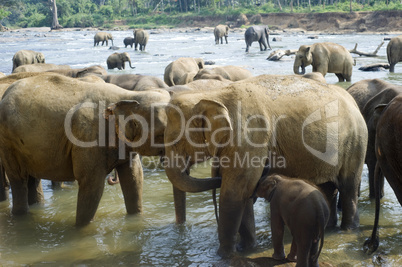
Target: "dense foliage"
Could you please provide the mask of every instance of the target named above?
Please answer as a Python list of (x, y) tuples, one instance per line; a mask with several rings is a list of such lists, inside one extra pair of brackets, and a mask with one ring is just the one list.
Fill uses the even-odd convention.
[[(223, 15), (251, 14), (275, 12), (330, 12), (338, 11), (342, 12), (355, 11), (389, 10), (402, 9), (402, 0), (57, 0), (57, 13), (59, 23), (64, 27), (111, 27), (116, 20), (125, 20), (128, 25), (147, 27), (152, 27), (160, 25), (168, 25), (173, 26), (179, 24), (181, 16), (202, 15)], [(1, 0), (0, 5), (0, 23), (9, 27), (31, 27), (50, 26), (52, 22), (51, 0)]]

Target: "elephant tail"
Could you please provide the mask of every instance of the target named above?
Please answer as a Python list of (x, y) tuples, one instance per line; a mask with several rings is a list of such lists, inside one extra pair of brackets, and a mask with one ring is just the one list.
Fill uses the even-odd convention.
[(218, 208), (216, 198), (216, 189), (215, 187), (212, 191), (213, 204), (214, 204), (215, 215), (217, 223), (219, 223)]

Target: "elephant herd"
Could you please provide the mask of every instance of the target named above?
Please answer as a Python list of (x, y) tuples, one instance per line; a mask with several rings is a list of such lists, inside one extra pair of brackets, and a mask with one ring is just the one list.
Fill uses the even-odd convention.
[[(0, 78), (0, 153), (1, 165), (0, 200), (8, 199), (7, 189), (12, 189), (12, 211), (13, 215), (26, 214), (30, 204), (44, 202), (41, 179), (48, 179), (57, 182), (77, 180), (79, 185), (76, 215), (76, 226), (84, 226), (90, 223), (96, 213), (104, 188), (106, 177), (114, 168), (118, 173), (127, 213), (137, 214), (142, 212), (142, 197), (143, 175), (140, 156), (160, 156), (167, 176), (172, 184), (177, 223), (184, 223), (186, 219), (186, 192), (201, 192), (220, 188), (218, 220), (219, 255), (223, 258), (231, 258), (237, 250), (248, 251), (256, 245), (256, 235), (253, 205), (257, 196), (270, 201), (274, 258), (282, 260), (286, 258), (283, 246), (283, 233), (285, 223), (291, 231), (294, 240), (287, 258), (301, 266), (317, 266), (324, 239), (324, 228), (336, 226), (338, 197), (342, 208), (341, 229), (346, 230), (359, 228), (358, 202), (362, 172), (364, 163), (369, 167), (370, 197), (377, 199), (376, 219), (378, 215), (382, 180), (386, 178), (402, 205), (402, 148), (400, 140), (402, 133), (402, 87), (376, 79), (359, 81), (346, 89), (326, 83), (323, 77), (328, 72), (334, 72), (339, 79), (350, 81), (352, 61), (342, 47), (331, 42), (300, 47), (295, 59), (295, 73), (302, 74), (307, 65), (312, 64), (314, 72), (306, 75), (266, 75), (253, 76), (251, 72), (237, 66), (206, 68), (202, 58), (179, 58), (166, 66), (163, 80), (152, 76), (136, 74), (110, 75), (102, 66), (91, 66), (80, 69), (45, 63), (43, 54), (27, 50), (17, 52), (13, 59), (13, 74)], [(255, 27), (246, 33), (247, 51), (252, 41), (259, 41), (261, 50), (269, 46), (267, 27)], [(211, 169), (211, 177), (200, 179), (191, 176), (191, 166), (212, 158), (215, 163)], [(378, 247), (377, 219), (372, 238), (364, 244), (371, 253)], [(227, 37), (228, 29), (222, 25), (214, 31), (216, 43)], [(97, 33), (94, 45), (112, 40), (112, 36)], [(139, 42), (141, 50), (145, 49), (146, 43)], [(134, 32), (134, 39), (140, 37), (140, 32)], [(316, 63), (320, 57), (328, 60)], [(124, 62), (116, 67), (124, 68)]]

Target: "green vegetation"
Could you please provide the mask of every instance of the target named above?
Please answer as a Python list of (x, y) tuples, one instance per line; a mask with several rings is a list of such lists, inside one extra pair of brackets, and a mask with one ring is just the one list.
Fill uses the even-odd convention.
[(56, 18), (53, 13), (52, 4), (55, 0), (1, 0), (0, 5), (0, 23), (8, 27), (33, 27), (50, 26), (58, 20), (59, 24), (64, 27), (96, 27), (113, 28), (117, 20), (132, 28), (138, 27), (151, 28), (163, 26), (168, 27), (173, 27), (181, 23), (185, 17), (189, 21), (191, 16), (221, 16), (223, 21), (230, 17), (237, 16), (241, 14), (251, 15), (260, 13), (283, 12), (305, 13), (312, 12), (348, 12), (352, 9), (354, 11), (402, 10), (402, 0), (396, 0), (57, 0)]

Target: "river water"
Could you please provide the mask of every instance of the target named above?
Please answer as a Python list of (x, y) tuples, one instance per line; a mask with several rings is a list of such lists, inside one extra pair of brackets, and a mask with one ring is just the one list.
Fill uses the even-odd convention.
[[(28, 215), (21, 217), (11, 216), (11, 201), (0, 202), (0, 266), (75, 266), (209, 266), (222, 263), (216, 252), (218, 248), (217, 228), (210, 192), (187, 194), (187, 222), (183, 225), (175, 225), (172, 188), (163, 170), (155, 166), (153, 159), (144, 158), (144, 211), (142, 215), (127, 216), (120, 187), (107, 185), (94, 220), (90, 225), (81, 229), (74, 228), (77, 191), (76, 184), (66, 185), (62, 190), (52, 191), (49, 181), (44, 180), (45, 204), (32, 206)], [(120, 47), (119, 52), (128, 51), (136, 69), (110, 70), (109, 73), (132, 73), (153, 75), (163, 79), (164, 68), (172, 61), (183, 56), (199, 57), (213, 62), (217, 65), (238, 65), (249, 69), (254, 75), (267, 74), (293, 74), (293, 57), (285, 57), (279, 62), (266, 61), (270, 51), (260, 52), (257, 42), (253, 44), (249, 53), (245, 53), (245, 45), (243, 32), (230, 33), (229, 44), (215, 45), (212, 30), (184, 32), (152, 31), (146, 52), (139, 52), (123, 46), (123, 38), (133, 35), (131, 31), (113, 31), (114, 45)], [(319, 261), (345, 266), (402, 266), (402, 210), (391, 188), (386, 184), (380, 219), (380, 248), (374, 255), (364, 255), (362, 248), (363, 241), (370, 236), (374, 218), (374, 202), (368, 199), (367, 168), (363, 173), (359, 206), (361, 227), (356, 231), (347, 232), (337, 229), (326, 232), (324, 247)], [(41, 31), (0, 32), (0, 72), (11, 74), (13, 54), (19, 50), (28, 49), (44, 52), (47, 63), (67, 64), (74, 68), (79, 68), (99, 64), (106, 68), (106, 59), (113, 52), (106, 47), (93, 47), (93, 31), (48, 32)], [(273, 49), (297, 49), (300, 45), (328, 41), (339, 43), (350, 50), (357, 41), (359, 51), (373, 52), (381, 42), (384, 35), (319, 35), (317, 40), (311, 40), (304, 34), (281, 32), (282, 42), (270, 42)], [(273, 252), (269, 219), (269, 204), (260, 198), (255, 205), (255, 210), (258, 245), (254, 252), (246, 255), (252, 257), (271, 256)], [(402, 86), (402, 63), (396, 66), (396, 72), (391, 75), (388, 71), (364, 72), (357, 70), (361, 66), (373, 63), (386, 62), (386, 42), (380, 49), (376, 58), (366, 58), (353, 55), (356, 60), (351, 82), (372, 78), (379, 78)], [(198, 177), (209, 177), (209, 168), (201, 166), (191, 172)], [(347, 88), (351, 83), (338, 83), (335, 74), (327, 74), (326, 81)], [(289, 253), (290, 239), (289, 234), (285, 238), (285, 250)], [(307, 72), (311, 72), (311, 67), (307, 67)]]

